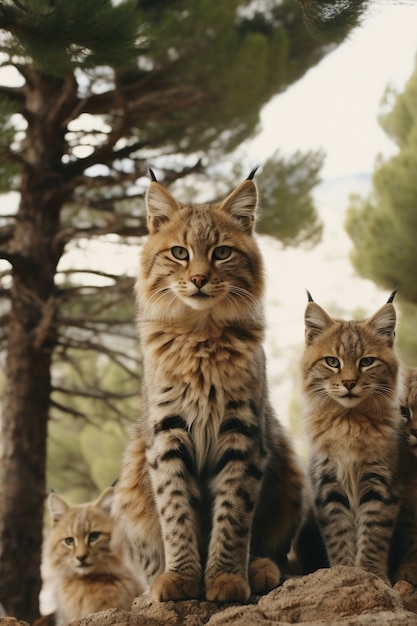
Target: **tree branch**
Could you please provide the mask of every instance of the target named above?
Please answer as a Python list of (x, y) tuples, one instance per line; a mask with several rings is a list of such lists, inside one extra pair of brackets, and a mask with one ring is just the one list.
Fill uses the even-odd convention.
[(64, 413), (67, 414), (71, 415), (78, 418), (83, 418), (87, 419), (87, 417), (85, 413), (64, 405), (58, 402), (51, 397), (50, 399), (50, 403), (51, 407), (54, 407)]
[(121, 237), (127, 237), (138, 238), (147, 234), (147, 228), (144, 226), (127, 226), (122, 218), (108, 226), (95, 226), (84, 228), (67, 227), (67, 228), (61, 230), (54, 238), (53, 242), (54, 246), (64, 246), (72, 240), (83, 238), (89, 239), (95, 237), (111, 234), (117, 235)]
[(138, 396), (138, 391), (131, 392), (121, 393), (114, 392), (107, 389), (105, 391), (98, 389), (88, 391), (84, 389), (60, 387), (61, 386), (53, 386), (52, 391), (58, 392), (66, 395), (75, 396), (92, 399), (99, 400), (106, 400), (109, 398), (122, 400), (127, 399)]
[(137, 377), (137, 372), (136, 374), (121, 362), (117, 357), (137, 363), (138, 359), (137, 358), (119, 350), (109, 349), (102, 344), (95, 343), (88, 340), (79, 340), (61, 335), (57, 344), (63, 348), (68, 348), (86, 351), (89, 350), (104, 354), (110, 359), (131, 374)]

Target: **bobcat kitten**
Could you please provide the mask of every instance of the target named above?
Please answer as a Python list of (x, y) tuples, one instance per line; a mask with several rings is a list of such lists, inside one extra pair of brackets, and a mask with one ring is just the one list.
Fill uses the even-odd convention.
[(293, 449), (269, 404), (263, 348), (264, 328), (263, 300), (264, 286), (263, 263), (254, 235), (258, 191), (250, 176), (223, 201), (209, 204), (182, 204), (153, 178), (146, 195), (149, 237), (142, 250), (140, 272), (136, 286), (139, 331), (144, 364), (143, 413), (125, 453), (123, 469), (116, 488), (115, 511), (122, 517), (136, 557), (151, 586), (151, 596), (158, 601), (200, 597), (203, 586), (207, 600), (226, 602), (247, 602), (251, 592), (262, 593), (279, 585), (281, 573), (276, 565), (285, 565), (290, 544), (302, 514), (303, 476)]
[(47, 539), (46, 552), (47, 562), (55, 582), (56, 616), (56, 625), (60, 626), (74, 619), (79, 619), (91, 613), (115, 607), (129, 610), (135, 597), (142, 593), (143, 587), (131, 568), (127, 552), (127, 542), (118, 524), (110, 515), (113, 488), (108, 488), (93, 502), (70, 506), (56, 492), (49, 495), (48, 504), (51, 521), (51, 530)]
[(413, 456), (417, 458), (417, 368), (409, 368), (404, 370), (401, 398), (401, 413), (404, 419), (406, 439), (408, 443), (408, 448)]
[(310, 297), (305, 312), (306, 344), (302, 362), (303, 388), (306, 400), (306, 428), (310, 443), (310, 469), (319, 521), (331, 565), (341, 564), (360, 567), (376, 574), (388, 582), (388, 559), (390, 544), (399, 509), (399, 496), (397, 490), (398, 458), (401, 426), (398, 414), (398, 380), (399, 362), (394, 350), (396, 316), (393, 304), (394, 292), (386, 304), (366, 321), (344, 321), (332, 318)]
[(394, 581), (405, 580), (412, 584), (417, 586), (417, 368), (411, 368), (404, 371), (401, 399), (401, 413), (403, 417), (404, 439), (401, 446), (400, 465), (400, 479), (403, 493), (402, 504), (397, 527), (394, 536), (392, 551), (392, 577)]

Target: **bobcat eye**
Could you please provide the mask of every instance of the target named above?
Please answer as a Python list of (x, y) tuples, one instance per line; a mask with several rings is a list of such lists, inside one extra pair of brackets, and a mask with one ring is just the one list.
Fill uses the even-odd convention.
[(175, 259), (182, 260), (184, 261), (189, 259), (189, 254), (187, 249), (181, 246), (175, 246), (171, 248), (171, 252)]
[(98, 540), (99, 536), (100, 536), (100, 532), (96, 531), (89, 533), (88, 539), (88, 543), (90, 544)]
[(360, 367), (367, 367), (371, 365), (375, 362), (375, 357), (365, 357), (361, 359), (359, 363)]
[(220, 246), (215, 248), (212, 255), (214, 260), (224, 260), (230, 257), (232, 252), (232, 248), (229, 246)]
[(73, 537), (66, 537), (64, 540), (65, 544), (69, 546), (73, 546), (75, 544), (74, 539)]
[(340, 362), (338, 358), (334, 357), (325, 357), (325, 361), (327, 364), (328, 365), (333, 368), (339, 368), (340, 366)]
[(411, 409), (409, 407), (401, 406), (400, 408), (401, 416), (405, 418), (407, 422), (411, 419), (412, 415)]

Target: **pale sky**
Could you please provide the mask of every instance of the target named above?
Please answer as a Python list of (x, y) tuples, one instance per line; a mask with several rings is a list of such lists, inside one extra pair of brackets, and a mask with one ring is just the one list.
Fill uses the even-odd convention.
[(380, 111), (380, 103), (388, 83), (392, 83), (400, 92), (413, 71), (417, 48), (417, 2), (410, 0), (400, 5), (375, 2), (372, 13), (366, 18), (362, 27), (354, 31), (348, 39), (296, 84), (272, 100), (264, 109), (261, 116), (262, 132), (245, 148), (253, 161), (264, 161), (279, 148), (284, 154), (302, 150), (325, 148), (327, 156), (322, 173), (323, 178), (332, 178), (372, 171), (377, 154), (391, 155), (395, 148), (378, 125), (377, 118)]

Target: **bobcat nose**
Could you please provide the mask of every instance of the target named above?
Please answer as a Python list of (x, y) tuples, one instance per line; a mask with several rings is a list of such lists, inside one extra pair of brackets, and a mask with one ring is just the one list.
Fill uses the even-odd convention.
[(350, 391), (354, 388), (356, 384), (356, 380), (343, 380), (342, 382), (345, 387)]
[(201, 289), (207, 282), (207, 277), (204, 275), (194, 275), (196, 276), (192, 276), (191, 279), (192, 283), (199, 289)]
[(77, 559), (81, 564), (85, 562), (87, 558), (87, 553), (86, 553), (75, 556)]

